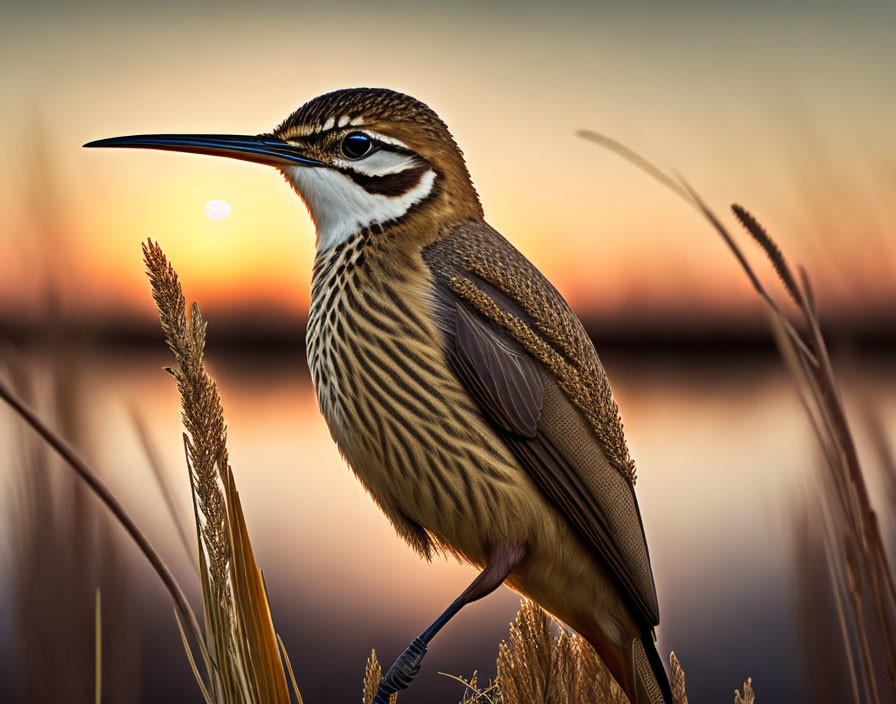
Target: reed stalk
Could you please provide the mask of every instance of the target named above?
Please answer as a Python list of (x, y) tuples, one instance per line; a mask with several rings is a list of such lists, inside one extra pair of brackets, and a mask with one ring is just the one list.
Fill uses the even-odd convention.
[(0, 378), (0, 399), (4, 400), (65, 462), (86, 484), (90, 489), (110, 511), (141, 551), (167, 590), (179, 615), (201, 647), (203, 640), (197, 619), (178, 583), (158, 553), (122, 505), (98, 476), (80, 457), (70, 445), (52, 429)]
[[(810, 276), (800, 267), (796, 276), (776, 242), (752, 214), (739, 204), (731, 206), (734, 215), (768, 260), (780, 280), (784, 292), (796, 308), (797, 316), (789, 316), (761, 283), (730, 231), (683, 178), (670, 176), (633, 151), (611, 139), (591, 131), (579, 131), (581, 137), (613, 151), (650, 175), (694, 207), (725, 241), (755, 289), (771, 310), (778, 345), (795, 385), (821, 453), (820, 498), (824, 508), (822, 514), (829, 541), (828, 558), (835, 582), (846, 586), (837, 593), (838, 607), (849, 614), (849, 628), (842, 628), (850, 662), (857, 661), (863, 676), (862, 696), (855, 694), (857, 701), (875, 702), (896, 699), (896, 638), (893, 620), (896, 613), (896, 582), (884, 544), (876, 512), (872, 506), (865, 477), (820, 322)], [(876, 663), (882, 658), (889, 682), (878, 682)], [(737, 701), (752, 701), (752, 688), (749, 680)], [(879, 451), (886, 467), (887, 450)], [(882, 644), (878, 650), (871, 642)]]
[[(204, 365), (206, 326), (196, 303), (191, 306), (189, 315), (179, 279), (158, 244), (148, 240), (143, 246), (144, 259), (166, 342), (174, 356), (174, 366), (168, 370), (176, 380), (182, 403), (183, 439), (194, 507), (208, 647), (214, 654), (213, 668), (214, 676), (206, 696), (217, 704), (245, 703), (290, 704), (290, 689), (271, 615), (262, 575), (256, 564), (226, 446), (227, 432), (220, 396)], [(301, 702), (301, 695), (294, 689), (297, 700)]]

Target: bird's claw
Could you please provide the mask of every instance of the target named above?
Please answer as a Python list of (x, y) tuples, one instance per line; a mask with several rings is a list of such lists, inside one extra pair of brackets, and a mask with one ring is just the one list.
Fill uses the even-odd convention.
[(414, 640), (396, 660), (381, 681), (373, 704), (388, 704), (389, 698), (393, 693), (408, 687), (419, 672), (427, 649), (426, 643), (418, 637)]

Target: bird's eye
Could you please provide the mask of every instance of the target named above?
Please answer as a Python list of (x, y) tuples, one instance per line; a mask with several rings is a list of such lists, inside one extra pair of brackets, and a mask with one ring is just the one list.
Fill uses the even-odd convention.
[(344, 156), (350, 159), (358, 159), (364, 156), (370, 152), (373, 146), (371, 138), (366, 134), (359, 132), (353, 132), (344, 137), (341, 144), (341, 150)]

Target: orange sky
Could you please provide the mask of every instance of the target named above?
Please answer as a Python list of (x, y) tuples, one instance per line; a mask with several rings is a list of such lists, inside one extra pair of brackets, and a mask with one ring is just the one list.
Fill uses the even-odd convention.
[[(891, 89), (895, 59), (885, 6), (786, 14), (769, 4), (746, 16), (734, 3), (672, 11), (661, 3), (611, 11), (562, 3), (552, 10), (509, 6), (417, 9), (401, 2), (373, 10), (350, 2), (295, 10), (284, 3), (265, 13), (226, 5), (213, 12), (189, 1), (161, 12), (97, 4), (75, 11), (61, 4), (50, 13), (24, 6), (8, 14), (0, 38), (0, 126), (8, 139), (0, 170), (0, 246), (0, 310), (35, 304), (47, 264), (67, 273), (66, 305), (81, 312), (152, 310), (139, 261), (139, 241), (158, 238), (176, 265), (189, 295), (207, 306), (274, 306), (300, 314), (307, 305), (314, 235), (302, 204), (273, 169), (218, 159), (146, 152), (81, 150), (80, 144), (91, 139), (145, 131), (257, 132), (267, 130), (308, 98), (338, 87), (379, 84), (408, 92), (432, 105), (448, 123), (465, 152), (490, 222), (534, 260), (579, 310), (612, 314), (633, 310), (745, 310), (753, 296), (722, 242), (687, 207), (621, 160), (573, 136), (578, 127), (597, 128), (681, 173), (720, 211), (737, 199), (755, 211), (794, 259), (806, 264), (827, 303), (849, 308), (896, 300), (894, 216), (896, 97)], [(230, 203), (233, 214), (223, 222), (208, 219), (202, 207), (216, 197)], [(48, 256), (39, 224), (47, 215), (64, 241)]]

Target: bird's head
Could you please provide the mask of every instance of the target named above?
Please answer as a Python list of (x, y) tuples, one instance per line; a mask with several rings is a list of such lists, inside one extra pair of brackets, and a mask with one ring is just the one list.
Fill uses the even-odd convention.
[[(328, 248), (371, 225), (388, 224), (419, 232), (422, 239), (460, 222), (482, 216), (481, 207), (461, 152), (444, 123), (428, 106), (413, 98), (391, 90), (359, 88), (332, 92), (313, 99), (294, 112), (271, 133), (254, 136), (220, 135), (141, 135), (101, 140), (84, 145), (90, 147), (137, 147), (225, 156), (273, 166), (282, 172), (306, 204), (317, 229), (319, 250)], [(428, 224), (424, 229), (412, 227), (419, 217)]]

